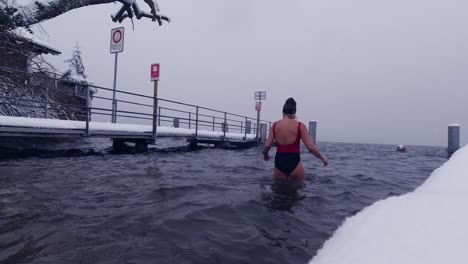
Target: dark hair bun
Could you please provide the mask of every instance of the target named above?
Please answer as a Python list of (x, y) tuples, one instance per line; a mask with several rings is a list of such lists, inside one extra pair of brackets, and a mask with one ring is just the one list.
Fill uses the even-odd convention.
[(291, 97), (287, 99), (285, 104), (291, 106), (296, 107), (296, 101)]
[(296, 102), (292, 97), (287, 99), (283, 107), (283, 113), (286, 114), (295, 114), (296, 110)]

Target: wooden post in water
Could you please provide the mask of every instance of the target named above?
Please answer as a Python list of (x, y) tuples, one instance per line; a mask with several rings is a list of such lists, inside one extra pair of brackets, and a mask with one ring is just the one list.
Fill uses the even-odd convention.
[(313, 120), (311, 121), (309, 121), (309, 134), (314, 144), (316, 144), (316, 135), (317, 125), (317, 121)]
[(252, 124), (251, 120), (247, 120), (247, 117), (246, 119), (246, 123), (245, 132), (246, 136), (247, 134), (251, 134)]
[(460, 148), (460, 125), (458, 124), (452, 124), (448, 126), (448, 146), (447, 150), (449, 155), (451, 155)]
[(261, 123), (260, 130), (260, 143), (263, 144), (266, 142), (267, 136), (267, 124), (265, 123)]
[(135, 143), (135, 150), (137, 153), (141, 153), (149, 151), (148, 150), (148, 144), (147, 140), (137, 140)]
[(179, 118), (174, 118), (173, 121), (173, 127), (178, 128), (179, 128), (179, 122), (180, 122)]

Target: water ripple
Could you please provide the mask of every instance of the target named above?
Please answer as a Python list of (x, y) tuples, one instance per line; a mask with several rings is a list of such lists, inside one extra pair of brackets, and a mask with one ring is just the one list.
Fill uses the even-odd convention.
[(130, 150), (114, 154), (107, 140), (87, 141), (83, 144), (69, 141), (65, 147), (55, 146), (50, 149), (19, 150), (0, 153), (0, 263), (306, 263), (332, 234), (345, 218), (380, 199), (409, 192), (421, 184), (431, 172), (446, 160), (444, 149), (435, 147), (409, 147), (406, 153), (396, 152), (393, 146), (383, 145), (324, 143), (318, 146), (330, 159), (330, 166), (326, 169), (310, 154), (302, 151), (302, 158), (308, 178), (305, 183), (277, 181), (272, 178), (273, 162), (263, 162), (259, 149), (237, 150), (205, 149), (189, 152), (182, 141), (165, 139), (145, 154), (136, 154)]

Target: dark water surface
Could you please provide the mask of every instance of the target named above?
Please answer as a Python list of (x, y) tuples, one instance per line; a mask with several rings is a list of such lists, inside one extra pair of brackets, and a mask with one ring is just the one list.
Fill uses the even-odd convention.
[[(307, 263), (346, 217), (350, 216), (379, 199), (409, 192), (419, 185), (447, 159), (443, 147), (410, 147), (407, 153), (396, 152), (393, 145), (380, 145), (320, 143), (319, 148), (330, 158), (329, 168), (321, 167), (320, 162), (310, 154), (303, 152), (302, 157), (308, 178), (305, 188), (296, 192), (289, 187), (274, 181), (272, 175), (273, 162), (263, 162), (260, 149), (238, 150), (206, 149), (188, 152), (176, 149), (165, 151), (152, 150), (146, 154), (114, 154), (108, 148), (111, 142), (103, 140), (71, 143), (57, 146), (50, 151), (33, 151), (10, 153), (0, 160), (0, 263)], [(169, 139), (159, 145), (171, 145)]]

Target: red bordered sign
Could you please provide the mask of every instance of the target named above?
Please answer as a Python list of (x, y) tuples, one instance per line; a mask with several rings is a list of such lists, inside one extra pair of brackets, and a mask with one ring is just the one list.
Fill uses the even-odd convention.
[(110, 52), (111, 53), (118, 53), (123, 52), (124, 46), (124, 28), (122, 27), (118, 28), (115, 28), (111, 30)]

